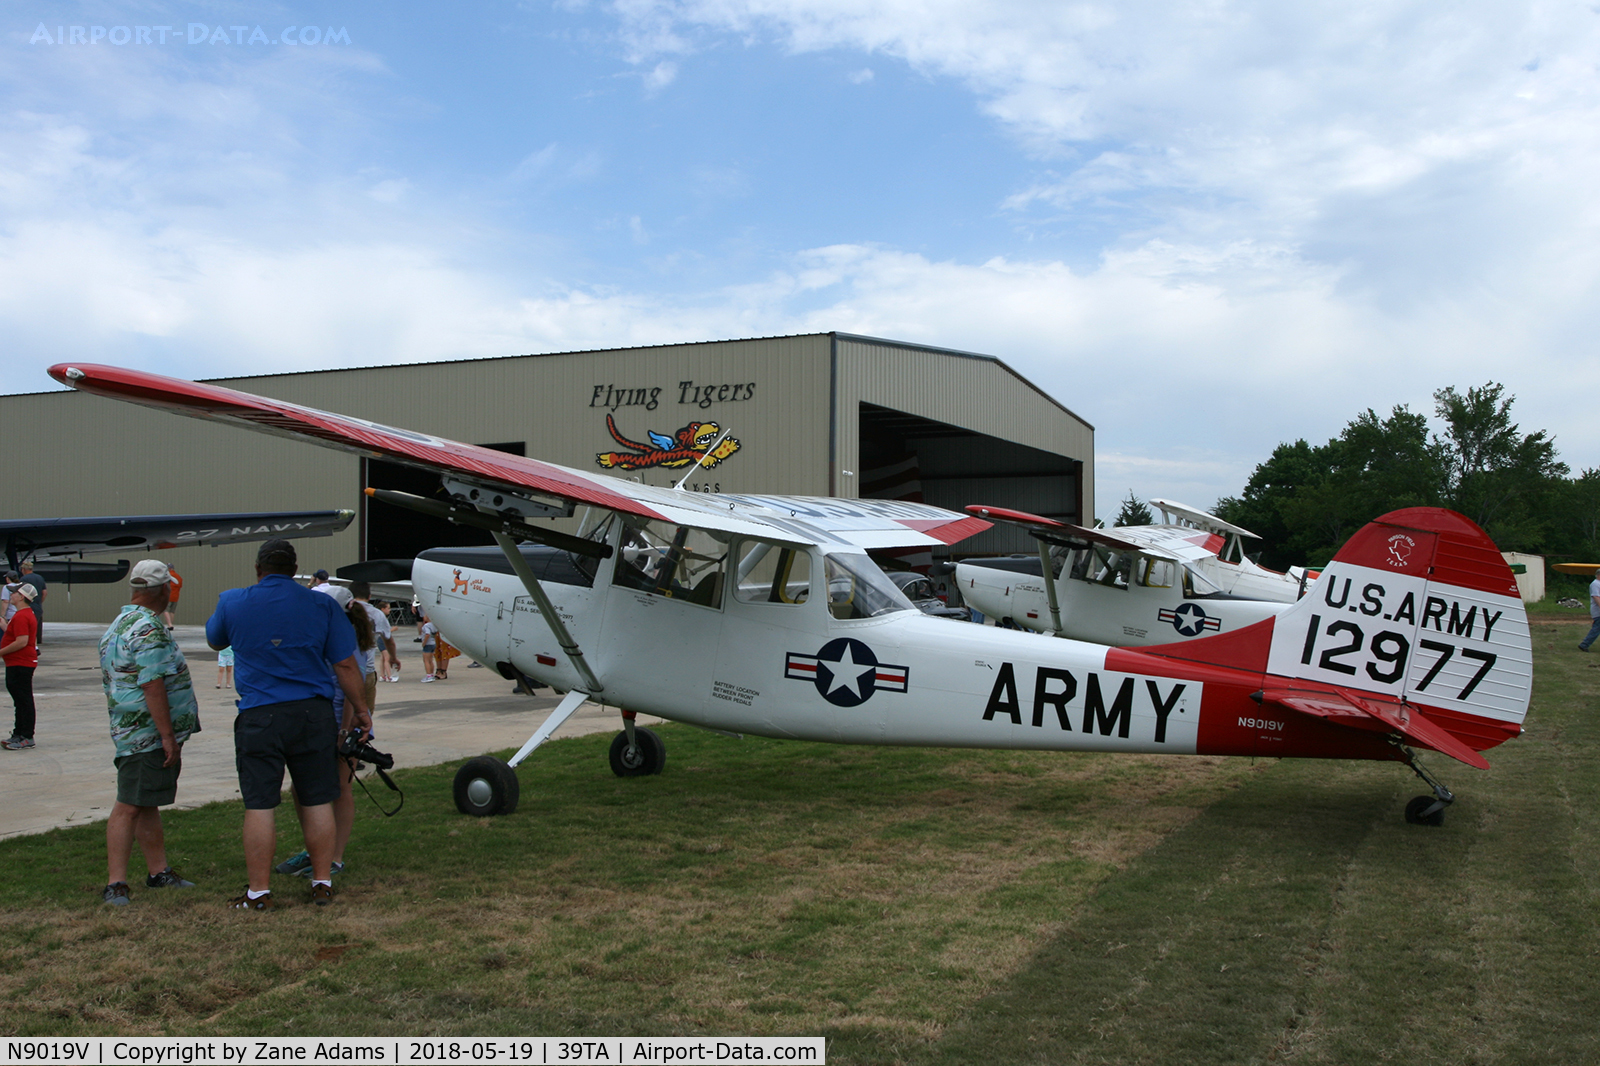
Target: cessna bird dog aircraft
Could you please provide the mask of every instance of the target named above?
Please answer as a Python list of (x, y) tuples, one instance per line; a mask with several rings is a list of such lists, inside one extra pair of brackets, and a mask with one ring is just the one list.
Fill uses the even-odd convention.
[(1302, 595), (1315, 574), (1296, 567), (1284, 574), (1261, 567), (1243, 554), (1242, 539), (1256, 534), (1202, 511), (1172, 501), (1152, 499), (1166, 523), (1092, 530), (1017, 511), (976, 506), (967, 509), (980, 517), (1022, 526), (1039, 542), (1038, 556), (964, 561), (956, 565), (956, 578), (964, 602), (990, 617), (1043, 633), (1117, 646), (1148, 646), (1232, 632), (1280, 614)]
[[(456, 803), (467, 814), (511, 812), (520, 798), (515, 768), (588, 698), (621, 709), (622, 729), (611, 745), (610, 766), (620, 776), (659, 773), (666, 759), (661, 737), (633, 722), (639, 710), (721, 732), (861, 744), (1377, 759), (1406, 762), (1433, 790), (1408, 804), (1407, 820), (1437, 824), (1454, 796), (1421, 766), (1413, 749), (1427, 748), (1484, 769), (1482, 751), (1520, 733), (1532, 685), (1527, 620), (1510, 570), (1481, 529), (1455, 512), (1419, 507), (1390, 513), (1357, 532), (1325, 570), (1314, 591), (1279, 615), (1231, 633), (1174, 645), (1125, 650), (931, 618), (916, 610), (865, 553), (870, 549), (958, 541), (989, 523), (934, 507), (890, 501), (690, 493), (654, 488), (217, 387), (104, 366), (65, 363), (49, 370), (54, 379), (83, 391), (432, 470), (440, 475), (451, 502), (380, 494), (490, 531), (498, 549), (433, 549), (416, 559), (412, 583), (451, 643), (510, 677), (518, 670), (568, 694), (509, 763), (472, 759), (456, 775)], [(539, 519), (578, 517), (576, 535), (537, 524)]]

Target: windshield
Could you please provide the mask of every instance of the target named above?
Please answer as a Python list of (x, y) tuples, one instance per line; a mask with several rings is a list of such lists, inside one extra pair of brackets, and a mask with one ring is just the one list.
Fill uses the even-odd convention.
[(865, 555), (830, 555), (825, 558), (830, 613), (837, 619), (863, 619), (915, 608), (889, 577)]

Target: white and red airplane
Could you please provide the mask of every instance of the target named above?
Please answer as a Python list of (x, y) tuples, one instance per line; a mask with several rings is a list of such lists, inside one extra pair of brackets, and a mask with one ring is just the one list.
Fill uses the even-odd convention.
[[(62, 363), (49, 373), (78, 390), (436, 471), (453, 503), (388, 496), (490, 530), (499, 548), (432, 549), (415, 560), (412, 584), (449, 641), (486, 665), (524, 672), (568, 694), (509, 763), (486, 757), (469, 761), (456, 775), (456, 803), (466, 813), (486, 815), (514, 810), (520, 793), (514, 768), (587, 698), (621, 709), (622, 729), (611, 745), (611, 769), (622, 777), (660, 772), (666, 760), (661, 737), (633, 722), (640, 711), (718, 731), (856, 744), (1394, 760), (1408, 764), (1433, 790), (1406, 806), (1407, 820), (1437, 824), (1453, 797), (1418, 761), (1414, 748), (1426, 748), (1485, 769), (1481, 752), (1519, 734), (1531, 692), (1531, 650), (1526, 616), (1511, 572), (1484, 532), (1459, 514), (1425, 507), (1393, 512), (1364, 527), (1346, 544), (1309, 594), (1277, 616), (1237, 631), (1175, 645), (1128, 650), (941, 620), (918, 612), (866, 555), (869, 549), (958, 541), (988, 523), (934, 507), (887, 501), (687, 493), (654, 488), (217, 387), (105, 366)], [(537, 523), (576, 514), (584, 508), (576, 535)]]
[(1242, 540), (1255, 534), (1205, 512), (1172, 501), (1152, 499), (1166, 521), (1160, 524), (1094, 530), (1012, 510), (974, 506), (967, 509), (978, 516), (1023, 527), (1038, 541), (1038, 555), (964, 561), (955, 565), (955, 576), (963, 602), (997, 621), (1052, 635), (1123, 647), (1157, 645), (1236, 631), (1282, 613), (1305, 592), (1316, 573), (1295, 567), (1285, 574), (1259, 566), (1243, 553)]

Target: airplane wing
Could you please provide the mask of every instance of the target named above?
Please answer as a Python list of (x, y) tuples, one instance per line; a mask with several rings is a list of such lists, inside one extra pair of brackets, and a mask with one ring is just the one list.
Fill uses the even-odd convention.
[(1175, 501), (1153, 498), (1148, 502), (1166, 515), (1177, 517), (1191, 523), (1197, 528), (1220, 534), (1232, 533), (1254, 539), (1259, 539), (1258, 535), (1203, 511)]
[[(1196, 574), (1192, 565), (1215, 557), (1225, 544), (1223, 537), (1209, 530), (1180, 526), (1144, 526), (1091, 529), (1009, 509), (973, 505), (966, 508), (970, 513), (994, 520), (1021, 526), (1040, 539), (1074, 548), (1083, 548), (1092, 542), (1120, 552), (1131, 552), (1184, 565)], [(1203, 574), (1197, 574), (1208, 586), (1214, 584)]]
[(1112, 530), (1092, 529), (1010, 509), (969, 504), (966, 509), (969, 513), (987, 519), (1020, 526), (1042, 540), (1075, 548), (1096, 544), (1121, 552), (1133, 552), (1179, 563), (1186, 561), (1186, 557), (1175, 552), (1169, 546), (1156, 543), (1144, 535), (1146, 527), (1116, 529)]
[(92, 364), (57, 364), (48, 371), (56, 381), (85, 392), (410, 466), (453, 478), (487, 494), (481, 502), (493, 503), (495, 494), (534, 495), (558, 502), (554, 513), (570, 515), (578, 505), (599, 507), (646, 519), (809, 544), (852, 546), (865, 549), (954, 543), (988, 527), (989, 522), (931, 506), (897, 501), (703, 494), (649, 486), (220, 387), (126, 369)]
[(9, 557), (47, 561), (100, 553), (154, 551), (197, 545), (210, 545), (331, 535), (345, 529), (355, 517), (354, 510), (224, 514), (128, 516), (0, 520), (0, 535)]

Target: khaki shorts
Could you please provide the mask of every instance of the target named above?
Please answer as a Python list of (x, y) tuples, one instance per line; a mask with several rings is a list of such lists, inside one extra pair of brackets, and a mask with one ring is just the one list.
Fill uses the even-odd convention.
[(181, 756), (170, 766), (162, 766), (166, 754), (161, 747), (115, 758), (114, 763), (117, 769), (117, 802), (139, 807), (154, 807), (172, 804), (175, 800), (177, 784), (181, 769)]
[(366, 704), (369, 714), (374, 710), (376, 695), (378, 687), (378, 676), (376, 672), (365, 673), (364, 687)]

